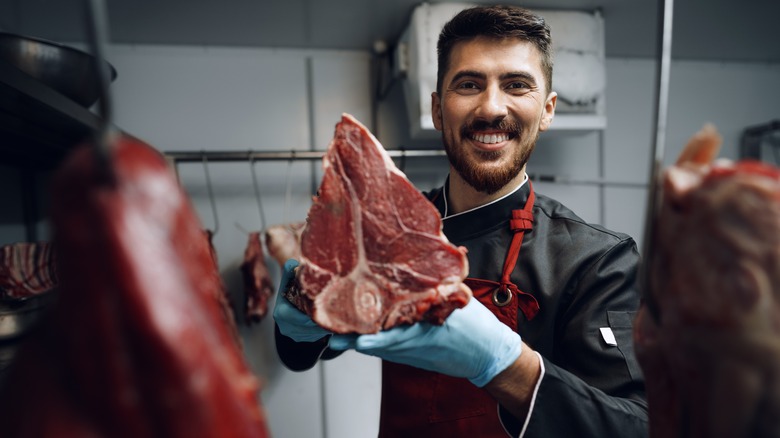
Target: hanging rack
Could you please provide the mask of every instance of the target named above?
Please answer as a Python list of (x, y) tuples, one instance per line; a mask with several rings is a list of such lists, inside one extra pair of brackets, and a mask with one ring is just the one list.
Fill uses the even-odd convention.
[[(289, 161), (306, 160), (310, 161), (322, 159), (325, 151), (307, 151), (297, 150), (275, 151), (176, 151), (164, 152), (165, 156), (175, 169), (178, 163), (187, 162), (200, 162), (206, 159), (212, 162), (268, 161)], [(529, 173), (529, 178), (535, 181), (545, 182), (558, 184), (608, 186), (616, 187), (647, 188), (647, 182), (641, 183), (600, 179), (579, 179), (566, 176), (535, 173)], [(442, 149), (401, 149), (386, 150), (391, 158), (401, 158), (401, 166), (405, 165), (405, 158), (430, 157), (446, 157), (446, 152)]]
[[(291, 150), (279, 151), (227, 151), (175, 151), (163, 152), (165, 156), (171, 159), (175, 162), (195, 162), (203, 160), (205, 158), (212, 162), (249, 161), (265, 161), (274, 160), (278, 161), (289, 160), (320, 160), (326, 151)], [(446, 156), (446, 152), (442, 149), (423, 149), (417, 150), (402, 149), (398, 150), (386, 150), (391, 157), (409, 158), (414, 157), (442, 157)]]

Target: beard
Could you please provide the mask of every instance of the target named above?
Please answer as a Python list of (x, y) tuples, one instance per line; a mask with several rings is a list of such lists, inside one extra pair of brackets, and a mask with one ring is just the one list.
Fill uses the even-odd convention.
[[(473, 155), (467, 155), (462, 147), (449, 140), (445, 134), (446, 130), (442, 129), (442, 141), (449, 161), (454, 170), (472, 187), (477, 191), (490, 195), (496, 193), (514, 179), (527, 163), (534, 148), (539, 135), (538, 131), (533, 135), (521, 136), (521, 127), (516, 123), (504, 119), (494, 122), (477, 121), (461, 129), (461, 138), (469, 138), (471, 132), (488, 129), (502, 130), (510, 133), (510, 139), (517, 138), (521, 139), (520, 145), (510, 151), (492, 151), (470, 150)], [(510, 162), (498, 169), (492, 169), (482, 164), (500, 160), (507, 152), (511, 153)]]

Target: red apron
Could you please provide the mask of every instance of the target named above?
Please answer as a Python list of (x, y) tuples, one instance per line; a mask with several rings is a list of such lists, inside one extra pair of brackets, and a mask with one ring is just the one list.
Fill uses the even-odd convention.
[[(498, 417), (496, 401), (483, 389), (477, 387), (466, 379), (452, 377), (400, 364), (383, 361), (382, 404), (379, 437), (507, 437)], [(516, 264), (525, 231), (531, 229), (533, 220), (532, 210), (535, 197), (529, 180), (530, 195), (523, 209), (513, 210), (510, 225), (514, 233), (504, 264), (500, 282), (469, 277), (464, 281), (471, 289), (475, 297), (512, 330), (517, 330), (517, 311), (521, 311), (529, 321), (539, 312), (539, 305), (533, 296), (522, 291), (510, 281), (510, 275)]]

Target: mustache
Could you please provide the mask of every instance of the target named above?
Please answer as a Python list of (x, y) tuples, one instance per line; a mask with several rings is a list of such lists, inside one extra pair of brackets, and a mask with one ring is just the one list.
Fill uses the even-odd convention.
[(476, 120), (466, 125), (461, 128), (461, 134), (463, 137), (467, 137), (472, 133), (476, 131), (493, 130), (505, 131), (505, 132), (509, 133), (511, 139), (512, 138), (520, 136), (522, 129), (521, 125), (513, 120), (507, 118), (497, 119), (491, 121), (483, 120)]

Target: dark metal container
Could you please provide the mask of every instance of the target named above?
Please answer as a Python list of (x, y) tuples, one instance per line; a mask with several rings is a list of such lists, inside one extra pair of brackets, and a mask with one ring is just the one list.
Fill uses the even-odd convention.
[[(83, 106), (88, 108), (96, 102), (100, 94), (92, 55), (75, 48), (51, 41), (4, 32), (0, 32), (0, 62), (7, 62), (37, 80)], [(108, 62), (104, 61), (110, 72), (111, 81), (116, 78), (116, 70)]]

